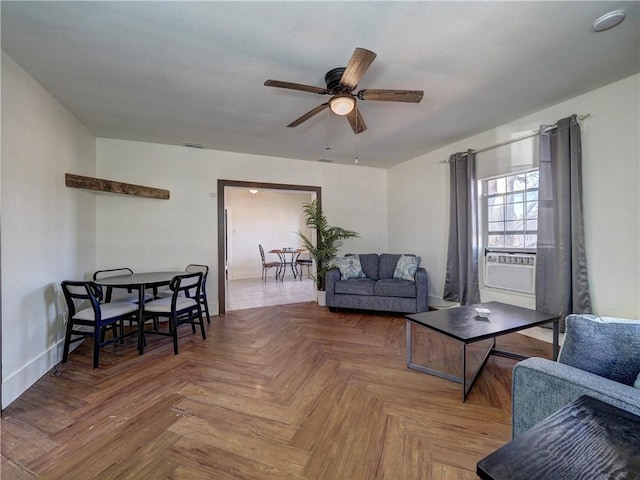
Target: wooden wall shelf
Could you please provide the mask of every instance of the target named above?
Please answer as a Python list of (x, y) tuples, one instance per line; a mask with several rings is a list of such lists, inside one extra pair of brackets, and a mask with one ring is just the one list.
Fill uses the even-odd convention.
[(77, 188), (103, 192), (110, 193), (131, 195), (159, 199), (170, 199), (170, 194), (169, 190), (114, 181), (65, 173), (65, 182), (67, 187)]

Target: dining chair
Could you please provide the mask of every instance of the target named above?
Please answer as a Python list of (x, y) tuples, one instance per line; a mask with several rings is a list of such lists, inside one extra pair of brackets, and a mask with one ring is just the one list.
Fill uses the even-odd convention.
[[(202, 338), (206, 339), (200, 299), (203, 272), (197, 272), (189, 274), (177, 275), (171, 280), (170, 285), (172, 296), (158, 299), (144, 304), (145, 319), (154, 319), (152, 330), (144, 330), (143, 335), (152, 334), (171, 336), (173, 340), (174, 354), (178, 355), (178, 326), (185, 324), (191, 324), (193, 333), (196, 333), (196, 325), (200, 326)], [(155, 321), (159, 317), (168, 317), (168, 331), (161, 330), (160, 324)], [(189, 292), (195, 292), (190, 297)]]
[(307, 278), (311, 278), (310, 272), (313, 265), (313, 260), (311, 259), (304, 258), (300, 258), (300, 255), (296, 260), (296, 265), (298, 269), (299, 273), (299, 277), (302, 282), (302, 280), (303, 274), (302, 276), (303, 270), (305, 266), (307, 269)]
[[(68, 315), (63, 352), (62, 363), (67, 363), (70, 345), (86, 338), (93, 338), (93, 368), (97, 368), (99, 364), (99, 356), (100, 348), (123, 339), (126, 336), (139, 333), (137, 329), (125, 333), (123, 323), (124, 319), (138, 323), (138, 305), (131, 302), (117, 302), (101, 303), (103, 293), (100, 286), (90, 281), (75, 281), (65, 280), (61, 284), (68, 310)], [(105, 339), (107, 327), (111, 327), (112, 335), (109, 341)], [(86, 326), (93, 327), (93, 330), (79, 329)]]
[(206, 285), (209, 269), (208, 265), (194, 264), (190, 264), (186, 267), (185, 271), (190, 273), (201, 272), (202, 274), (202, 281), (200, 291), (199, 300), (201, 305), (204, 309), (206, 318), (208, 325), (211, 322), (209, 313), (207, 296), (206, 291)]
[[(115, 302), (132, 302), (137, 303), (139, 299), (138, 292), (134, 291), (130, 288), (123, 288), (108, 286), (104, 294), (104, 303)], [(93, 280), (95, 281), (109, 277), (124, 275), (133, 275), (133, 270), (127, 267), (118, 268), (94, 271)], [(145, 293), (145, 301), (153, 300), (154, 296), (150, 293)], [(116, 288), (116, 292), (112, 291)]]
[(262, 264), (262, 281), (266, 281), (267, 277), (267, 273), (270, 268), (276, 268), (275, 279), (277, 280), (279, 276), (280, 271), (282, 264), (280, 261), (276, 262), (266, 262), (263, 246), (259, 243), (259, 248)]
[[(200, 300), (206, 316), (207, 323), (211, 323), (206, 292), (206, 285), (209, 269), (208, 265), (194, 264), (189, 264), (184, 270), (189, 273), (202, 272), (203, 277), (200, 294)], [(173, 293), (171, 289), (167, 286), (155, 290), (154, 297), (159, 298), (171, 297)], [(189, 297), (194, 298), (193, 292), (189, 292)]]

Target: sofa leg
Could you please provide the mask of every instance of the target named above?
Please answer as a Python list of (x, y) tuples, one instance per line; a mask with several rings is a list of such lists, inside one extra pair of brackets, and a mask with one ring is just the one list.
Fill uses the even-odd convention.
[(336, 313), (338, 311), (337, 307), (329, 307), (329, 311), (333, 313)]

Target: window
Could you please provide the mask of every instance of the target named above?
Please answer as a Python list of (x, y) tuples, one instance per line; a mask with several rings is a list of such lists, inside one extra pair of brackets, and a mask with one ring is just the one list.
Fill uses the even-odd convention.
[(482, 181), (484, 196), (484, 231), (485, 245), (487, 249), (504, 249), (518, 251), (523, 251), (535, 249), (537, 244), (538, 194), (538, 169), (530, 171), (492, 178)]

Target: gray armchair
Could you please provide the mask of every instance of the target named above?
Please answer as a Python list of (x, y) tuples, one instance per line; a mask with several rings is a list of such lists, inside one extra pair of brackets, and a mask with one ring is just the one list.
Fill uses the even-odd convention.
[(566, 329), (564, 343), (557, 362), (540, 358), (530, 358), (516, 364), (513, 371), (512, 436), (517, 437), (551, 414), (583, 395), (595, 398), (640, 416), (640, 382), (640, 320), (601, 319), (592, 315), (569, 315), (566, 320)]

